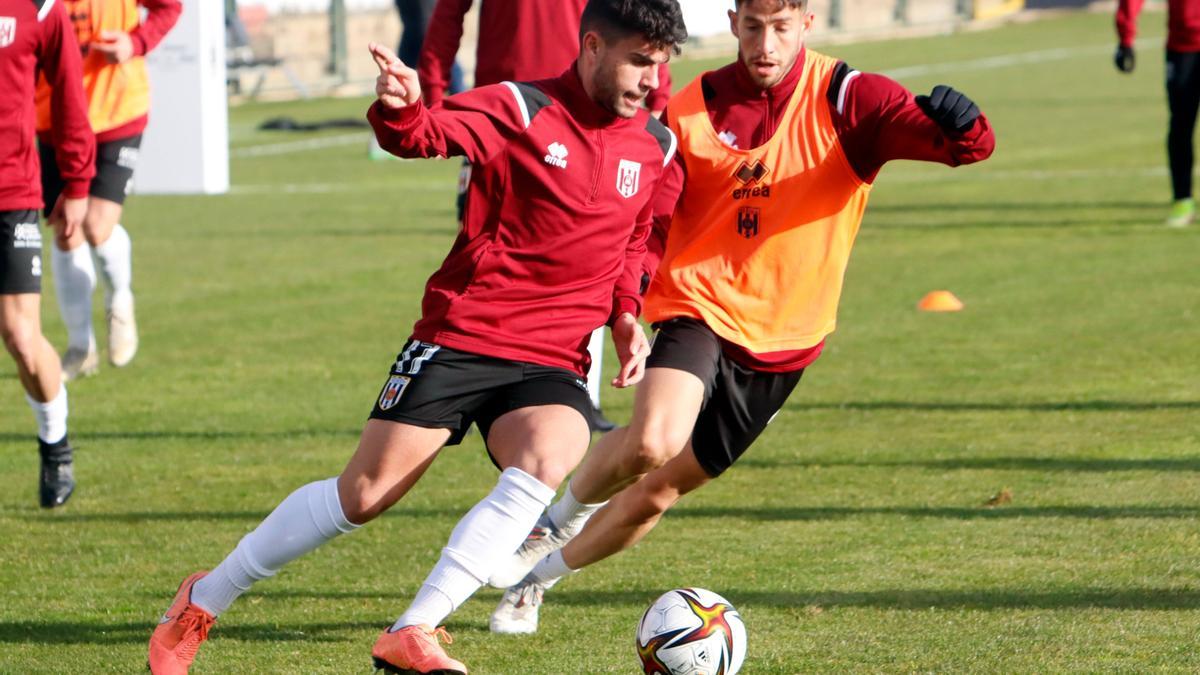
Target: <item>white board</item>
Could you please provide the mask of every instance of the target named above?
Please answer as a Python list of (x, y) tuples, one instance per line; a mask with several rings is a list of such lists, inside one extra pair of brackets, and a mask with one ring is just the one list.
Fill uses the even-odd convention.
[(224, 3), (213, 0), (195, 0), (183, 2), (183, 11), (176, 25), (161, 43), (146, 57), (151, 84), (151, 113), (134, 178), (134, 192), (139, 193), (223, 193), (229, 190), (228, 116), (226, 91)]

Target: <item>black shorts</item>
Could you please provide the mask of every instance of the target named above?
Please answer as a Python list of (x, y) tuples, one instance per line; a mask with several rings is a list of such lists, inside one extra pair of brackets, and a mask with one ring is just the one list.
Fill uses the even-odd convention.
[[(138, 157), (142, 134), (98, 144), (96, 150), (96, 172), (89, 189), (89, 195), (123, 205), (132, 184), (132, 178)], [(50, 144), (40, 143), (39, 148), (42, 184), (46, 216), (50, 213), (65, 185), (58, 168), (54, 149)]]
[(783, 373), (756, 371), (738, 363), (723, 354), (719, 337), (701, 321), (689, 318), (678, 318), (657, 324), (651, 353), (647, 360), (646, 368), (670, 368), (685, 371), (698, 377), (705, 385), (705, 399), (692, 433), (692, 446), (699, 464), (711, 477), (717, 477), (731, 466), (754, 442), (780, 409), (801, 378), (804, 369)]
[(591, 406), (585, 380), (574, 372), (565, 369), (481, 356), (411, 339), (396, 361), (370, 415), (372, 419), (388, 420), (428, 428), (444, 428), (452, 431), (447, 445), (459, 444), (473, 421), (477, 425), (486, 442), (492, 423), (504, 414), (525, 407), (556, 404), (568, 406), (578, 411), (586, 420)]
[(36, 210), (16, 210), (14, 211), (0, 211), (0, 272), (0, 294), (41, 293), (42, 260), (42, 237)]

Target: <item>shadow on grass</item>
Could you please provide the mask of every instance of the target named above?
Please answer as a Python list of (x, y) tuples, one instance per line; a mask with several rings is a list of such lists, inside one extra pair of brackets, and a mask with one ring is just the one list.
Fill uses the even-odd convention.
[[(155, 625), (153, 619), (141, 622), (114, 623), (35, 621), (0, 622), (0, 643), (57, 644), (114, 644), (147, 643)], [(345, 636), (336, 634), (346, 631), (377, 630), (387, 622), (381, 619), (377, 621), (295, 623), (275, 624), (246, 624), (231, 620), (227, 626), (222, 622), (219, 629), (213, 631), (212, 636), (224, 639), (265, 642), (303, 641), (308, 642), (335, 642), (344, 640)]]
[[(182, 440), (205, 441), (240, 440), (285, 440), (328, 437), (344, 437), (357, 438), (361, 433), (361, 429), (300, 429), (296, 430), (272, 431), (172, 430), (136, 430), (105, 432), (92, 432), (70, 433), (74, 446), (93, 440)], [(30, 442), (31, 434), (0, 433), (0, 442)]]
[(1098, 472), (1103, 473), (1121, 471), (1200, 471), (1200, 456), (1175, 458), (1067, 458), (1045, 457), (1006, 457), (950, 458), (929, 460), (825, 461), (782, 458), (778, 459), (746, 457), (736, 465), (743, 468), (773, 469), (786, 467), (807, 468), (857, 467), (864, 468), (921, 468), (937, 470), (996, 470)]
[(1200, 410), (1200, 401), (1118, 401), (1101, 399), (1095, 400), (1064, 402), (1026, 402), (916, 401), (865, 401), (810, 403), (799, 402), (787, 408), (795, 410), (919, 411), (942, 412), (1007, 412), (1011, 411), (1032, 412), (1132, 412), (1186, 410)]
[[(96, 522), (134, 524), (150, 522), (199, 522), (227, 520), (232, 521), (245, 521), (250, 524), (261, 521), (269, 514), (270, 510), (216, 511), (155, 511), (78, 513), (64, 512), (49, 512), (31, 507), (23, 514), (8, 513), (7, 517), (33, 521), (46, 525)], [(408, 508), (398, 505), (384, 514), (380, 518), (436, 518), (457, 519), (468, 513), (469, 506), (440, 508), (434, 507), (418, 507)]]
[[(721, 592), (743, 610), (754, 608), (869, 608), (891, 610), (1020, 610), (1024, 609), (1055, 610), (1104, 609), (1140, 611), (1145, 610), (1200, 610), (1200, 590), (1171, 588), (1100, 588), (1029, 590), (1025, 589), (952, 590), (930, 589), (885, 589), (874, 591), (849, 591), (821, 590), (786, 592), (728, 588)], [(0, 644), (113, 644), (146, 643), (154, 626), (151, 621), (111, 623), (76, 621), (0, 621)], [(212, 636), (221, 639), (263, 642), (305, 641), (310, 642), (333, 642), (345, 640), (344, 631), (378, 631), (386, 619), (366, 621), (323, 622), (288, 622), (283, 626), (276, 624), (248, 624), (233, 620), (222, 623)], [(632, 589), (607, 591), (562, 589), (546, 596), (549, 603), (577, 607), (627, 605), (642, 608), (662, 592), (662, 588)], [(352, 592), (288, 592), (261, 593), (272, 597), (335, 599), (380, 598), (380, 593)], [(463, 625), (455, 627), (483, 634), (482, 627)]]
[(1067, 518), (1097, 520), (1128, 519), (1191, 519), (1200, 517), (1200, 506), (1081, 506), (1002, 507), (996, 508), (974, 507), (899, 506), (861, 507), (761, 507), (681, 506), (668, 512), (663, 518), (728, 518), (759, 521), (830, 521), (872, 516), (894, 516), (910, 518), (964, 520), (1001, 520), (1031, 518)]
[[(938, 589), (885, 589), (873, 591), (845, 591), (817, 590), (802, 592), (776, 592), (727, 588), (720, 592), (742, 610), (757, 607), (784, 608), (794, 607), (908, 609), (962, 609), (985, 610), (1027, 609), (1064, 610), (1090, 609), (1149, 610), (1200, 610), (1200, 590), (1171, 588), (1102, 588), (1034, 590), (1024, 589), (946, 590)], [(649, 603), (663, 591), (657, 588), (644, 590), (600, 591), (549, 591), (546, 596), (547, 603), (577, 606), (630, 604), (641, 607)]]
[[(1003, 520), (1025, 518), (1066, 518), (1100, 520), (1127, 519), (1188, 519), (1200, 517), (1200, 506), (1100, 506), (1078, 505), (1074, 506), (1036, 506), (1024, 507), (1008, 506), (997, 508), (954, 506), (887, 506), (865, 507), (834, 506), (792, 507), (786, 506), (758, 507), (680, 506), (667, 513), (664, 518), (729, 518), (754, 521), (828, 521), (877, 516), (959, 520)], [(263, 520), (269, 511), (156, 511), (73, 513), (54, 513), (49, 515), (31, 508), (26, 514), (9, 514), (9, 518), (35, 522), (47, 526), (93, 522), (135, 524), (153, 522), (245, 521), (248, 525)], [(467, 507), (426, 507), (408, 508), (398, 507), (384, 514), (382, 518), (425, 518), (450, 520), (459, 518), (467, 512)]]

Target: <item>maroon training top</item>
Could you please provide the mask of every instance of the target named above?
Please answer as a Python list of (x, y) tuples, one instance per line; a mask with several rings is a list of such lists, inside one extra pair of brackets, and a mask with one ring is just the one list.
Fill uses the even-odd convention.
[(392, 111), (377, 101), (367, 113), (382, 148), (403, 157), (465, 156), (475, 166), (468, 189), (463, 226), (447, 258), (427, 283), (420, 317), (411, 337), (472, 353), (568, 369), (583, 375), (589, 367), (587, 345), (591, 332), (623, 311), (640, 314), (640, 284), (646, 239), (651, 229), (652, 197), (676, 148), (675, 136), (644, 110), (631, 119), (618, 118), (596, 104), (586, 93), (573, 67), (558, 78), (520, 85), (509, 83), (487, 86), (448, 98), (432, 110), (421, 103)]
[(35, 143), (36, 114), (34, 105), (36, 77), (39, 71), (44, 73), (54, 92), (52, 106), (53, 136), (57, 162), (65, 184), (63, 195), (68, 198), (85, 198), (94, 172), (95, 146), (87, 115), (87, 103), (82, 84), (81, 58), (69, 18), (60, 3), (53, 0), (0, 0), (0, 154), (0, 212), (43, 208), (38, 154)]
[[(1200, 3), (1195, 0), (1168, 0), (1168, 35), (1166, 45), (1169, 50), (1180, 52), (1200, 52)], [(1136, 36), (1138, 15), (1144, 4), (1144, 0), (1119, 0), (1116, 16), (1116, 26), (1121, 46), (1132, 47)]]

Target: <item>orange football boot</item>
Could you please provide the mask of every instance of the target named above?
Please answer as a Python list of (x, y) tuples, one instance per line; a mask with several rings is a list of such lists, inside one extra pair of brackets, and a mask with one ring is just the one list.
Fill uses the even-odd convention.
[(186, 675), (201, 643), (207, 639), (208, 631), (216, 619), (211, 614), (190, 602), (191, 592), (194, 584), (206, 575), (206, 570), (191, 575), (182, 582), (171, 605), (155, 629), (149, 643), (148, 665), (152, 675)]
[(389, 673), (404, 675), (467, 675), (467, 669), (465, 665), (449, 657), (438, 643), (438, 637), (450, 644), (454, 641), (442, 626), (434, 629), (424, 625), (405, 627), (394, 632), (385, 631), (376, 642), (372, 651), (375, 667)]

